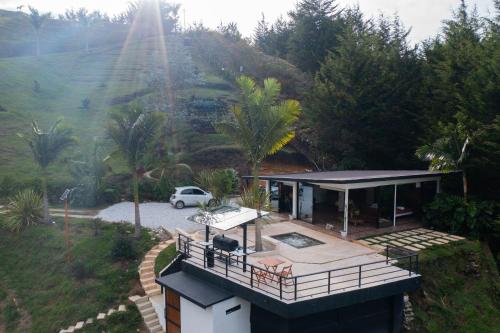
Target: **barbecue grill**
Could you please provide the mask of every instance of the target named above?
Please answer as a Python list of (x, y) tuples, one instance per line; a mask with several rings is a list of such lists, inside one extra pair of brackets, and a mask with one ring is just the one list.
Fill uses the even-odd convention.
[(215, 249), (219, 249), (224, 251), (229, 252), (235, 251), (238, 247), (239, 245), (237, 240), (227, 237), (223, 235), (216, 235), (213, 239), (213, 246)]

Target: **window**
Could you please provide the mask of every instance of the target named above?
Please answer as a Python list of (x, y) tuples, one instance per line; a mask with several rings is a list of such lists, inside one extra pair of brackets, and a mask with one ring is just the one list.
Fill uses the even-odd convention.
[(193, 189), (186, 189), (182, 191), (181, 194), (186, 195), (192, 195), (193, 193)]
[(193, 194), (198, 195), (202, 195), (206, 194), (202, 191), (198, 189), (193, 189), (192, 192), (193, 190)]

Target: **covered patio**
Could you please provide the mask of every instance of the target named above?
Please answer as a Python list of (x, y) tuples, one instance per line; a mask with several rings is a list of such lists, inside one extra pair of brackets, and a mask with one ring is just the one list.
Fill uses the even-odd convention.
[[(342, 171), (299, 173), (268, 175), (259, 177), (266, 190), (270, 195), (275, 209), (278, 213), (288, 215), (289, 219), (302, 221), (312, 226), (340, 234), (344, 237), (355, 238), (362, 237), (375, 233), (387, 232), (387, 228), (402, 230), (419, 227), (422, 210), (422, 206), (433, 199), (436, 193), (440, 193), (440, 183), (443, 173), (425, 170), (366, 170), (361, 171)], [(251, 176), (243, 179), (251, 180)]]

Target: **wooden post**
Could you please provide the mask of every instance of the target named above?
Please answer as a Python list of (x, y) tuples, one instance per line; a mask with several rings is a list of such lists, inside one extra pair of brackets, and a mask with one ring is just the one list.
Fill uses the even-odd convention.
[(243, 224), (243, 249), (244, 253), (243, 260), (243, 271), (246, 272), (247, 256), (247, 224), (245, 224), (247, 223)]
[(68, 202), (68, 198), (66, 198), (64, 202), (65, 213), (64, 218), (64, 235), (66, 243), (67, 252), (66, 253), (66, 260), (70, 263), (72, 259), (71, 250), (71, 243), (69, 233), (69, 229)]

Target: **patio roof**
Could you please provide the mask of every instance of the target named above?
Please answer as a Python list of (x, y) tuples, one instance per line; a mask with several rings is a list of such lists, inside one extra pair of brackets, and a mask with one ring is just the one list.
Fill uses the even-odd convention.
[[(190, 221), (221, 230), (226, 231), (254, 220), (258, 218), (257, 210), (245, 207), (223, 206), (212, 210), (202, 211), (187, 218)], [(261, 216), (265, 216), (269, 214), (269, 212), (261, 211)]]
[[(258, 178), (265, 180), (292, 181), (319, 183), (344, 184), (367, 182), (373, 182), (393, 180), (409, 179), (433, 177), (438, 177), (444, 174), (446, 172), (423, 170), (352, 170), (348, 171), (329, 171), (321, 172), (299, 173), (280, 174), (270, 175), (263, 175)], [(245, 179), (251, 179), (251, 176), (244, 176)]]

